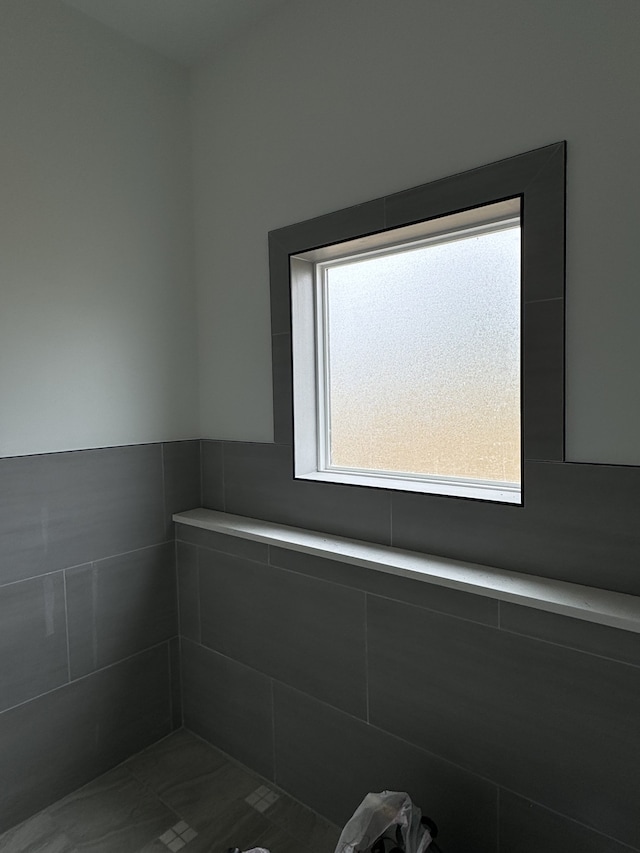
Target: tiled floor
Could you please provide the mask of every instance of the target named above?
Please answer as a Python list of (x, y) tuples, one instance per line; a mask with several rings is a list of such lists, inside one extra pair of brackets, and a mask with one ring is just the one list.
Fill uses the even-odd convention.
[(237, 846), (244, 850), (257, 846), (265, 847), (272, 853), (334, 853), (340, 830), (291, 798), (273, 784), (245, 768), (187, 731), (179, 731), (4, 834), (0, 836), (0, 850), (4, 853), (162, 853), (181, 850), (185, 853), (225, 853), (229, 847)]

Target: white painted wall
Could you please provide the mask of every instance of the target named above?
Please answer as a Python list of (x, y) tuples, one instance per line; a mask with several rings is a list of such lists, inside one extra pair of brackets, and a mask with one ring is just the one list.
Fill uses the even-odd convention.
[(193, 437), (198, 435), (195, 324), (192, 266), (192, 217), (187, 73), (54, 0), (0, 0), (0, 452), (2, 456)]
[(640, 4), (636, 0), (325, 0), (293, 0), (194, 77), (194, 103), (197, 270), (201, 379), (202, 432), (205, 437), (269, 441), (272, 437), (267, 234), (269, 230), (564, 139), (568, 140), (568, 320), (567, 341), (568, 457), (574, 461), (640, 464), (640, 452), (638, 216), (640, 113), (638, 106)]

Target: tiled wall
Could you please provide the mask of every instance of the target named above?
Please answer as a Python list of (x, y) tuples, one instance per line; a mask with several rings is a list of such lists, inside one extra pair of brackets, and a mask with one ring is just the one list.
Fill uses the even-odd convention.
[[(440, 824), (442, 847), (450, 853), (551, 853), (577, 850), (606, 853), (640, 850), (637, 798), (640, 777), (640, 636), (238, 539), (178, 525), (178, 567), (185, 725), (268, 777), (337, 823), (344, 823), (367, 790), (403, 788)], [(384, 496), (364, 490), (306, 490), (305, 483), (291, 482), (289, 448), (274, 445), (203, 442), (203, 506), (385, 542), (392, 541), (391, 510)], [(556, 488), (545, 519), (523, 539), (522, 565), (552, 558), (578, 564), (571, 545), (584, 558), (587, 575), (612, 541), (614, 560), (627, 554), (628, 568), (638, 535), (629, 502), (638, 483), (638, 469), (570, 465), (569, 481), (584, 492), (577, 504), (565, 506)], [(394, 496), (393, 525), (403, 545), (427, 551), (430, 540), (447, 535), (447, 527), (429, 526)], [(482, 554), (508, 554), (519, 538), (505, 530), (506, 545), (471, 530), (457, 547), (471, 550), (475, 535)], [(604, 519), (585, 537), (582, 526), (593, 523), (598, 486), (606, 488)], [(554, 478), (550, 464), (540, 476)]]
[(200, 503), (200, 442), (174, 442), (1, 459), (0, 473), (0, 832), (119, 762), (181, 724), (175, 576), (175, 549), (171, 513)]

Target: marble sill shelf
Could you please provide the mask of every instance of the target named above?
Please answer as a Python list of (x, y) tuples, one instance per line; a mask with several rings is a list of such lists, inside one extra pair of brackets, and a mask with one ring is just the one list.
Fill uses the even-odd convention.
[(222, 512), (199, 508), (173, 515), (173, 520), (178, 523), (296, 551), (492, 598), (633, 632), (640, 633), (640, 597), (551, 579), (384, 546)]

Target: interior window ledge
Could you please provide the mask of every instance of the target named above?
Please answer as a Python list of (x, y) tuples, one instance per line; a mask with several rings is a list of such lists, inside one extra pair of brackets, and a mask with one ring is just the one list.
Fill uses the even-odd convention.
[(483, 596), (526, 606), (640, 634), (640, 597), (532, 575), (384, 546), (227, 513), (200, 508), (172, 515), (173, 520), (178, 523), (296, 551)]

